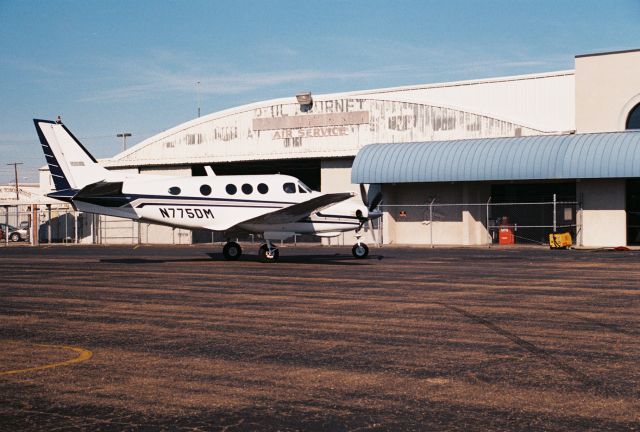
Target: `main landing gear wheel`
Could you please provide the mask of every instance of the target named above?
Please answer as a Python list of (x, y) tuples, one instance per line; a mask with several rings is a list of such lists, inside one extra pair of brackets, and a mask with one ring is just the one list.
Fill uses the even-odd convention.
[(358, 243), (354, 245), (352, 249), (352, 253), (354, 257), (359, 259), (363, 259), (367, 257), (369, 253), (369, 249), (367, 245), (363, 243)]
[(270, 251), (267, 244), (263, 244), (259, 250), (259, 257), (262, 262), (268, 263), (272, 263), (277, 261), (279, 257), (279, 250), (276, 248), (274, 248)]
[(223, 255), (226, 260), (238, 260), (242, 254), (242, 248), (238, 243), (234, 242), (227, 242), (223, 249)]

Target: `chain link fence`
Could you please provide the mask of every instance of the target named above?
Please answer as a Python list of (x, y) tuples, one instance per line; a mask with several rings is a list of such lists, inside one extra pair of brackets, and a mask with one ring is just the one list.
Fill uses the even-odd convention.
[[(575, 245), (581, 230), (579, 220), (581, 205), (576, 201), (515, 202), (505, 203), (495, 203), (490, 200), (484, 203), (439, 203), (435, 199), (428, 203), (422, 204), (381, 204), (379, 209), (389, 215), (396, 225), (396, 238), (391, 240), (397, 243), (414, 243), (434, 245), (480, 244), (549, 244), (549, 234), (554, 233), (569, 232)], [(403, 230), (398, 228), (404, 223), (412, 224), (415, 228), (409, 230), (411, 235), (422, 237), (407, 240), (407, 235), (402, 235)], [(385, 232), (382, 220), (376, 227), (380, 240)], [(501, 240), (500, 232), (510, 234)]]
[[(404, 236), (399, 228), (385, 240), (385, 217), (375, 220), (363, 227), (366, 234), (371, 230), (376, 243), (407, 243), (431, 245), (494, 244), (548, 244), (549, 233), (569, 232), (575, 244), (580, 232), (579, 216), (581, 207), (578, 201), (562, 201), (495, 203), (490, 201), (483, 203), (441, 203), (433, 200), (424, 204), (382, 204), (378, 208), (394, 221), (397, 227), (404, 225), (415, 227), (406, 229)], [(0, 227), (4, 233), (0, 246), (61, 243), (70, 244), (183, 244), (223, 242), (227, 235), (199, 230), (194, 231), (75, 211), (71, 207), (35, 206), (1, 206), (0, 211)], [(238, 233), (231, 237), (250, 242), (261, 242), (261, 236), (247, 233)], [(291, 244), (301, 241), (318, 241), (315, 237), (304, 235), (290, 239)], [(506, 237), (501, 240), (500, 233), (509, 233)]]

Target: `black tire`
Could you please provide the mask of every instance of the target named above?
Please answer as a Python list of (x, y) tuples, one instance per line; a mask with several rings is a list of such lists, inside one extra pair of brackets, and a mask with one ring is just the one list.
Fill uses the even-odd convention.
[(262, 262), (269, 263), (273, 263), (277, 261), (279, 257), (279, 251), (278, 249), (274, 249), (272, 253), (270, 255), (269, 252), (268, 245), (264, 244), (260, 247), (259, 252), (259, 257)]
[(242, 249), (240, 245), (235, 242), (227, 242), (223, 249), (223, 254), (225, 259), (231, 261), (238, 260), (242, 254)]
[(19, 233), (15, 232), (9, 235), (9, 240), (13, 242), (17, 242), (21, 240), (21, 237)]
[(352, 249), (352, 254), (355, 258), (362, 259), (363, 259), (367, 257), (369, 253), (369, 249), (367, 245), (363, 243), (359, 243), (361, 244), (355, 244)]

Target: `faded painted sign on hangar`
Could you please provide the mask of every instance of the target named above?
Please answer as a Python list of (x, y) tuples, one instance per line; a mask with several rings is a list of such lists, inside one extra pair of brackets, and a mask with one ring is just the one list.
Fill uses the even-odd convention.
[(247, 106), (212, 114), (177, 127), (152, 137), (123, 154), (117, 164), (153, 164), (160, 160), (167, 164), (177, 160), (192, 163), (269, 159), (355, 156), (359, 149), (370, 143), (403, 142), (527, 135), (537, 132), (507, 121), (451, 108), (425, 104), (370, 98), (343, 98), (339, 99), (314, 100), (312, 107), (304, 113), (297, 102)]

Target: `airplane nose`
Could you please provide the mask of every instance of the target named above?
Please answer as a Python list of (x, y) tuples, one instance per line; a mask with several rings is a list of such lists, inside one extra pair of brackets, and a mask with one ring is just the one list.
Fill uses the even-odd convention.
[(365, 219), (365, 221), (368, 217), (368, 212), (369, 214), (368, 209), (360, 207), (362, 208), (358, 208), (355, 213), (356, 217), (361, 220)]

